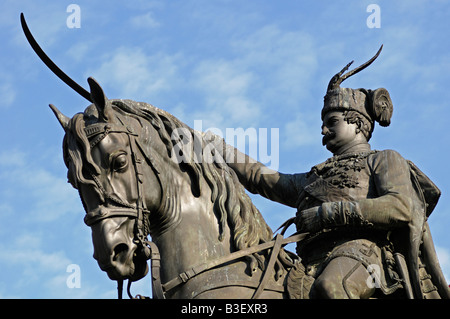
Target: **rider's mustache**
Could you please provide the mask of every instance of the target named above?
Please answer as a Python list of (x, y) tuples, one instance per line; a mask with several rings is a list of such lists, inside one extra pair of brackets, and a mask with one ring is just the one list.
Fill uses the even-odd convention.
[(327, 133), (323, 136), (322, 141), (322, 145), (326, 146), (325, 145), (329, 142), (328, 141), (332, 139), (336, 136), (336, 133), (334, 132), (330, 132), (328, 133)]

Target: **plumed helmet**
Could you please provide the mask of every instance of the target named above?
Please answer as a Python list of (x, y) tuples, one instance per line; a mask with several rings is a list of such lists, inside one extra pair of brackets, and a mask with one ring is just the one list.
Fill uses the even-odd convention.
[(376, 120), (381, 126), (389, 126), (393, 111), (393, 105), (389, 94), (387, 90), (383, 88), (373, 90), (359, 89), (341, 88), (340, 85), (344, 80), (368, 67), (379, 55), (383, 47), (383, 44), (376, 54), (371, 59), (360, 66), (344, 74), (353, 62), (353, 61), (348, 64), (330, 80), (324, 100), (324, 105), (321, 116), (323, 120), (326, 113), (337, 110), (342, 111), (348, 110), (355, 111), (361, 114), (373, 124)]

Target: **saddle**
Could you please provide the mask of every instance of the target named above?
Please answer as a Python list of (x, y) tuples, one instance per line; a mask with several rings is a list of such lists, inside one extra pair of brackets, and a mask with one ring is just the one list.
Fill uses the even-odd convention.
[(298, 260), (290, 270), (287, 277), (287, 284), (286, 288), (290, 299), (309, 299), (309, 293), (311, 289), (312, 283), (313, 285), (315, 278), (307, 274), (304, 265)]

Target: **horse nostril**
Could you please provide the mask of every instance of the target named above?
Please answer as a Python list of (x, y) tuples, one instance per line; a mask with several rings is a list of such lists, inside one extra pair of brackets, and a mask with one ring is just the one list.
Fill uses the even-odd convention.
[(126, 253), (128, 250), (128, 246), (126, 244), (122, 243), (121, 243), (114, 248), (114, 252), (113, 261), (115, 261), (123, 254), (121, 253)]

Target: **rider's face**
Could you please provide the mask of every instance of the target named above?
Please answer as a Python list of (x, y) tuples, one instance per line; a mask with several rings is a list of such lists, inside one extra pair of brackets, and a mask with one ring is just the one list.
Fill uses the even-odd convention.
[(332, 111), (327, 113), (324, 117), (322, 126), (323, 144), (329, 151), (335, 154), (338, 150), (343, 148), (350, 143), (354, 141), (357, 135), (357, 124), (349, 124), (344, 118), (344, 113), (341, 111)]

